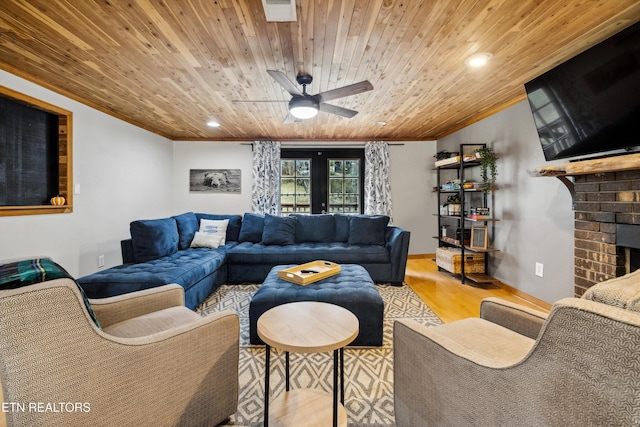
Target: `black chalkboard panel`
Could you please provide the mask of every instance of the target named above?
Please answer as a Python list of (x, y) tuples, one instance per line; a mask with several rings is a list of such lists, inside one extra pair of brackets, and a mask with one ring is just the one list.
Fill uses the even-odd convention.
[(50, 204), (49, 200), (58, 193), (59, 172), (58, 161), (58, 116), (13, 99), (0, 96), (0, 206), (33, 206)]

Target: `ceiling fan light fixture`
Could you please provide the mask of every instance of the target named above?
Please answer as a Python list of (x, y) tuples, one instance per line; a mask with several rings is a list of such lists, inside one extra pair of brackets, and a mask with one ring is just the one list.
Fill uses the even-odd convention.
[(293, 117), (304, 120), (314, 117), (318, 114), (319, 108), (318, 102), (312, 99), (306, 98), (293, 98), (289, 103), (289, 112)]

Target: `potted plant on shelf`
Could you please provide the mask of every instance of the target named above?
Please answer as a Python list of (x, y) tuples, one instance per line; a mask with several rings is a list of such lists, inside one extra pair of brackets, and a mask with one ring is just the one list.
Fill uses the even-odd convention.
[(494, 188), (497, 175), (498, 175), (496, 162), (497, 158), (492, 148), (488, 146), (484, 146), (484, 147), (473, 150), (480, 163), (480, 170), (485, 192), (490, 192)]

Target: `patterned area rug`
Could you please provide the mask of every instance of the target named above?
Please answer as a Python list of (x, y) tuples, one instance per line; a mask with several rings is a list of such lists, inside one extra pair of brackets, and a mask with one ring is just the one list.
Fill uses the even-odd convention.
[[(410, 318), (428, 326), (443, 323), (408, 286), (376, 285), (384, 301), (384, 339), (382, 347), (346, 347), (345, 352), (345, 406), (350, 426), (385, 427), (395, 425), (393, 402), (393, 360), (392, 339), (393, 323), (396, 319)], [(202, 316), (222, 310), (236, 311), (240, 319), (239, 402), (238, 411), (225, 426), (263, 426), (264, 375), (265, 351), (263, 346), (249, 345), (249, 302), (260, 285), (223, 285), (196, 309)], [(301, 387), (320, 389), (330, 393), (332, 389), (333, 352), (303, 355), (291, 354), (290, 377), (292, 389)], [(284, 353), (273, 350), (271, 360), (270, 395), (272, 400), (284, 391)]]

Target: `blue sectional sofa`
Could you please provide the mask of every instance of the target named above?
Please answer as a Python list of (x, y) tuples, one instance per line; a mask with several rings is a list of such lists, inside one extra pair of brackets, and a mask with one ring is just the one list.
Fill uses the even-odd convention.
[[(320, 259), (343, 264), (358, 264), (363, 266), (371, 276), (373, 281), (398, 284), (403, 282), (408, 252), (410, 232), (401, 228), (388, 225), (389, 217), (339, 214), (308, 215), (296, 214), (285, 217), (247, 213), (241, 215), (215, 215), (190, 212), (168, 218), (133, 221), (130, 226), (131, 238), (121, 241), (123, 264), (77, 279), (89, 298), (102, 298), (176, 282), (185, 288), (185, 306), (194, 309), (223, 283), (261, 283), (274, 265), (298, 264)], [(193, 247), (203, 234), (197, 233), (204, 221), (228, 221), (222, 246), (214, 247)]]

